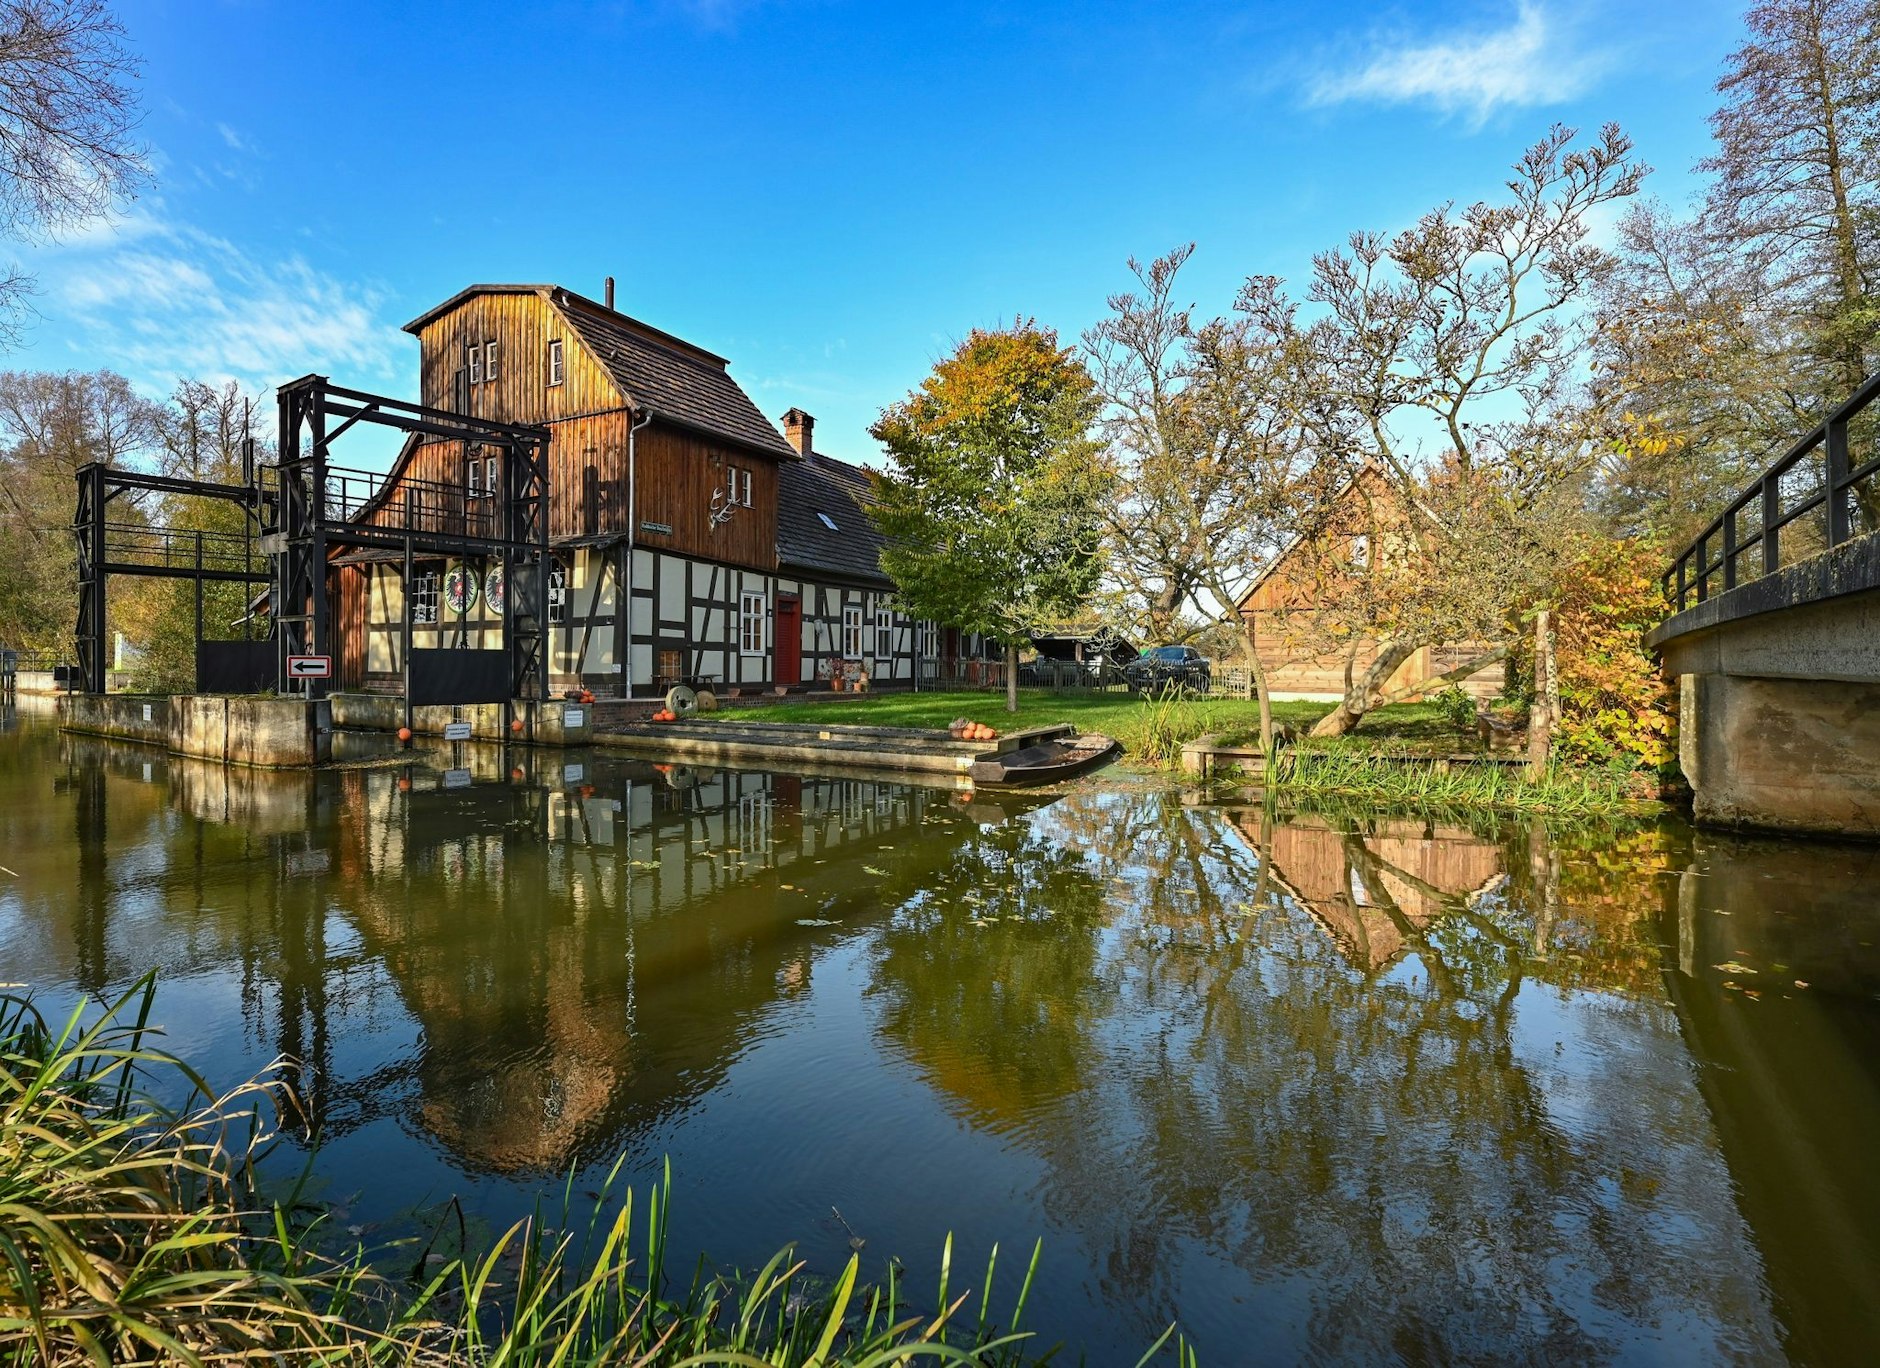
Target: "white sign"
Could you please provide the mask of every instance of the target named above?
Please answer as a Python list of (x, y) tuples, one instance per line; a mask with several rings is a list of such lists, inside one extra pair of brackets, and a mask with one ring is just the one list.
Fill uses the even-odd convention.
[(585, 721), (584, 711), (579, 708), (565, 708), (563, 716), (564, 728), (574, 728), (583, 726)]
[(322, 655), (307, 655), (303, 656), (288, 656), (287, 661), (287, 674), (290, 679), (330, 678), (332, 671), (332, 660), (330, 656)]
[(581, 782), (584, 777), (584, 767), (579, 764), (564, 765), (563, 774), (563, 781), (570, 784)]
[(446, 723), (444, 730), (444, 740), (452, 742), (469, 741), (473, 733), (471, 723), (463, 722)]
[(449, 789), (470, 786), (472, 779), (472, 772), (468, 769), (446, 769), (442, 775), (442, 787)]
[(153, 720), (153, 706), (147, 703), (142, 706), (142, 721), (149, 722)]

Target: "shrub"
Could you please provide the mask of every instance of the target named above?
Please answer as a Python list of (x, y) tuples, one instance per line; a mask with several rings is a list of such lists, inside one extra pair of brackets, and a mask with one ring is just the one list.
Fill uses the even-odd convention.
[(1430, 700), (1447, 723), (1459, 731), (1466, 733), (1471, 732), (1476, 725), (1477, 709), (1474, 697), (1458, 685), (1451, 685), (1436, 695)]

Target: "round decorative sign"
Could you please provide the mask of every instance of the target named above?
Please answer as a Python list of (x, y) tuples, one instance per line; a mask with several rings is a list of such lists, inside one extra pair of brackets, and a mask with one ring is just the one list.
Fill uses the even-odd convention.
[(459, 564), (451, 568), (446, 577), (445, 584), (446, 605), (453, 614), (462, 615), (468, 613), (476, 604), (478, 597), (478, 581), (476, 575), (466, 566)]
[(487, 607), (492, 614), (500, 616), (505, 612), (505, 577), (504, 568), (498, 565), (488, 571), (484, 581), (484, 596)]

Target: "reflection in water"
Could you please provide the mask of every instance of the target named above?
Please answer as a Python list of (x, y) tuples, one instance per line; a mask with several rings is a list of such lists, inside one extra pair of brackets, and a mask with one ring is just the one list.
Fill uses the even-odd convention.
[(285, 1054), (297, 1059), (331, 1199), (372, 1220), (455, 1190), (495, 1220), (516, 1214), (573, 1168), (674, 1157), (682, 1194), (676, 1238), (746, 1264), (794, 1236), (818, 1266), (846, 1257), (846, 1233), (816, 1225), (832, 1203), (865, 1228), (869, 1253), (924, 1261), (949, 1227), (970, 1251), (1045, 1237), (1037, 1323), (1091, 1352), (1145, 1343), (1177, 1314), (1211, 1361), (1852, 1361), (1878, 1337), (1880, 1024), (1873, 852), (1700, 837), (1675, 824), (1599, 832), (1196, 803), (1160, 789), (1089, 785), (1060, 798), (1000, 802), (905, 784), (657, 767), (603, 756), (438, 746), (414, 764), (295, 775), (229, 770), (25, 724), (0, 739), (1, 973), (53, 996), (109, 992), (157, 964), (172, 1044), (226, 1078)]

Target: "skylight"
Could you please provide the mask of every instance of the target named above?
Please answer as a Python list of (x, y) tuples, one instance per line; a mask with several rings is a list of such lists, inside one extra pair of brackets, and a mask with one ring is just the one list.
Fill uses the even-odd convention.
[(817, 516), (825, 527), (832, 531), (839, 531), (837, 525), (828, 514), (818, 511)]

